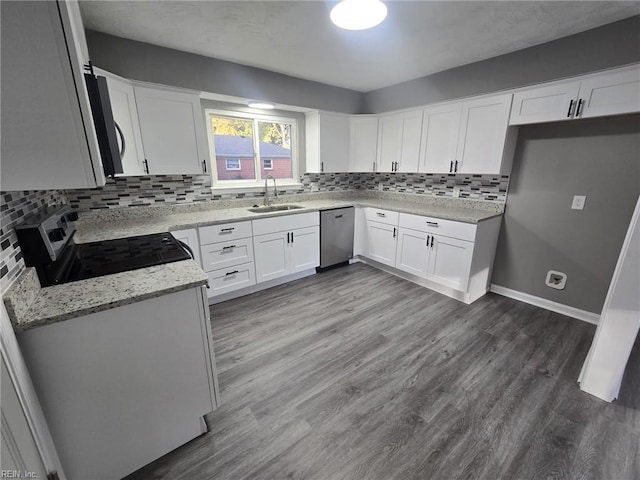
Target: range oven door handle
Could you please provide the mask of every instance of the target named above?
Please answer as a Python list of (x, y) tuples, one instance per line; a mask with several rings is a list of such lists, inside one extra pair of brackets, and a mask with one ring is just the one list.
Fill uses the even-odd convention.
[(195, 261), (195, 257), (193, 252), (191, 248), (185, 243), (181, 241), (176, 239), (176, 240), (181, 247), (190, 255), (191, 259), (194, 259)]

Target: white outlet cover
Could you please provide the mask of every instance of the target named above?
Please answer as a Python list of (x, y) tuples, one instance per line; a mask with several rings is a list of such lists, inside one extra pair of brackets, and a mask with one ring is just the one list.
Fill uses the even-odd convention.
[(586, 196), (582, 195), (575, 195), (572, 202), (571, 209), (582, 210), (584, 209), (584, 207), (586, 200)]
[(455, 198), (459, 198), (460, 196), (460, 187), (458, 186), (454, 186), (453, 189), (453, 197)]
[(556, 289), (562, 290), (566, 287), (567, 276), (565, 273), (551, 270), (547, 274), (545, 284), (550, 287)]

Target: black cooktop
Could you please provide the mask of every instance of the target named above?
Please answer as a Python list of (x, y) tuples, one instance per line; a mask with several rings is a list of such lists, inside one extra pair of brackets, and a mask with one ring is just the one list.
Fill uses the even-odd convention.
[(192, 258), (183, 247), (169, 232), (80, 244), (69, 242), (59, 261), (52, 262), (48, 269), (48, 276), (49, 284), (60, 284), (117, 273), (184, 260)]

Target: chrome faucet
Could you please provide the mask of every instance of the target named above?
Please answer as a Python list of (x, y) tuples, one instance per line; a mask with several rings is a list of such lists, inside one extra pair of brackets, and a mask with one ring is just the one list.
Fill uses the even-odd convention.
[(269, 206), (270, 202), (269, 203), (268, 187), (267, 183), (268, 179), (272, 179), (274, 184), (274, 198), (277, 199), (278, 197), (278, 192), (277, 190), (276, 179), (270, 174), (265, 177), (264, 198), (264, 204), (265, 206)]

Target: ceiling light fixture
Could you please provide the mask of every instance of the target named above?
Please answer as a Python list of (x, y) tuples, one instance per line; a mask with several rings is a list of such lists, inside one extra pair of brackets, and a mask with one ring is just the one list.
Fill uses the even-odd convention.
[(344, 0), (334, 6), (330, 13), (330, 17), (333, 23), (339, 27), (349, 30), (363, 30), (371, 28), (381, 23), (385, 18), (387, 14), (387, 7), (379, 0)]
[(275, 107), (273, 104), (265, 102), (256, 101), (252, 101), (248, 103), (249, 108), (266, 109), (274, 109)]

